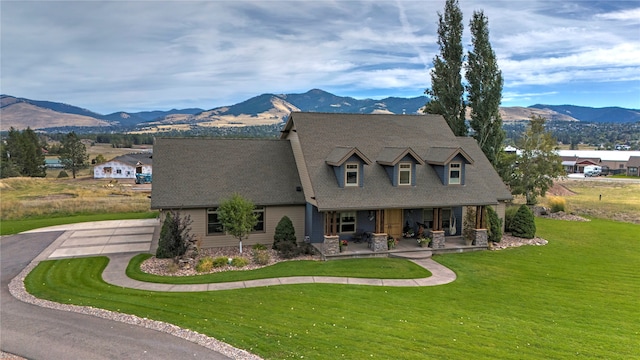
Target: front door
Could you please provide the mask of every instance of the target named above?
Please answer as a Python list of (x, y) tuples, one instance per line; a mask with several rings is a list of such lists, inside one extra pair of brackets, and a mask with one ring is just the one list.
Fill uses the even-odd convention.
[(388, 235), (392, 236), (395, 238), (402, 238), (403, 220), (403, 213), (402, 209), (385, 209), (384, 220), (385, 222), (384, 229)]

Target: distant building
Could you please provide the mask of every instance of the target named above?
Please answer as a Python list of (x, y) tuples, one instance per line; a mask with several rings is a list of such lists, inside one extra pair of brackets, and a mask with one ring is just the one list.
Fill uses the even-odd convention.
[(152, 153), (137, 153), (119, 156), (102, 164), (96, 165), (94, 168), (94, 178), (98, 179), (101, 178), (130, 179), (135, 179), (137, 174), (152, 174)]
[(64, 168), (64, 166), (58, 158), (54, 158), (56, 159), (45, 159), (45, 167), (49, 169), (60, 169)]
[(627, 165), (631, 157), (640, 156), (640, 151), (597, 150), (559, 150), (558, 153), (561, 156), (565, 170), (569, 173), (582, 173), (584, 170), (584, 166), (592, 165), (596, 165), (609, 168), (609, 171), (626, 173)]

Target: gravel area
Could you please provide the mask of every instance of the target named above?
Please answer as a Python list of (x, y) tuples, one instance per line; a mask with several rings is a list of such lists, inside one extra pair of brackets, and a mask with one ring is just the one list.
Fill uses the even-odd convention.
[[(101, 318), (144, 327), (166, 333), (187, 340), (223, 354), (233, 359), (244, 360), (261, 360), (261, 358), (244, 350), (235, 348), (230, 345), (208, 336), (189, 330), (181, 328), (171, 324), (140, 317), (91, 307), (62, 304), (46, 300), (36, 298), (27, 292), (24, 285), (24, 278), (34, 269), (38, 262), (33, 261), (17, 276), (9, 283), (9, 290), (12, 295), (21, 301), (43, 307), (58, 310), (74, 312), (94, 316)], [(7, 359), (21, 359), (18, 357), (7, 357)], [(1, 359), (5, 359), (4, 352)]]
[(543, 245), (547, 245), (548, 241), (538, 237), (534, 237), (533, 239), (528, 239), (516, 237), (508, 234), (503, 234), (500, 243), (492, 242), (489, 243), (489, 250), (500, 250), (512, 247), (517, 247), (527, 245), (536, 245), (538, 246)]

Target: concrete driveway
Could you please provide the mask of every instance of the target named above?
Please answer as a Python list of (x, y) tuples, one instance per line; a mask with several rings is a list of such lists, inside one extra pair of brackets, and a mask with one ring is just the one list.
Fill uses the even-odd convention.
[[(134, 252), (141, 248), (149, 249), (151, 229), (157, 225), (157, 219), (145, 220), (134, 220), (66, 225), (32, 231), (12, 236), (3, 236), (0, 240), (0, 273), (1, 277), (0, 300), (0, 349), (30, 359), (179, 359), (183, 358), (202, 359), (229, 359), (229, 357), (184, 339), (151, 329), (73, 312), (48, 309), (19, 301), (9, 293), (8, 284), (15, 277), (36, 257), (44, 259), (51, 258), (89, 256), (110, 253), (114, 251)], [(123, 241), (126, 233), (130, 241)]]
[(53, 259), (94, 256), (113, 254), (146, 252), (150, 251), (155, 232), (159, 230), (159, 221), (155, 219), (140, 219), (138, 220), (119, 220), (81, 223), (62, 225), (27, 231), (22, 234), (31, 234), (55, 231), (63, 233), (44, 251), (38, 256), (37, 260)]

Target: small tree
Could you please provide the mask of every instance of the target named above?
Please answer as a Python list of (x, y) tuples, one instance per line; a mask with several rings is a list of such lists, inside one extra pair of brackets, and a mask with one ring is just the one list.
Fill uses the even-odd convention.
[(283, 216), (279, 222), (276, 227), (274, 236), (274, 240), (272, 248), (278, 251), (282, 254), (287, 255), (293, 252), (297, 249), (297, 245), (295, 233), (295, 229), (289, 217)]
[(223, 226), (225, 232), (231, 235), (239, 240), (239, 250), (242, 255), (242, 240), (248, 236), (258, 222), (257, 216), (254, 212), (255, 207), (253, 203), (238, 194), (234, 194), (230, 199), (224, 201), (218, 208), (218, 218)]
[(488, 240), (492, 242), (500, 242), (502, 237), (502, 221), (499, 217), (495, 210), (491, 206), (487, 206), (486, 208), (488, 221), (489, 225), (488, 234)]
[(194, 235), (190, 234), (190, 226), (192, 222), (190, 216), (182, 217), (179, 211), (170, 210), (166, 213), (164, 221), (161, 229), (158, 247), (156, 253), (156, 258), (176, 258), (185, 254), (188, 243), (193, 242)]
[(88, 156), (86, 152), (86, 147), (80, 140), (74, 132), (70, 132), (63, 140), (59, 158), (65, 169), (71, 170), (74, 180), (78, 171), (87, 166), (86, 161), (88, 160)]
[(513, 219), (511, 225), (512, 231), (512, 235), (518, 237), (531, 239), (531, 238), (535, 237), (536, 229), (535, 221), (533, 213), (527, 205), (524, 204), (520, 206)]
[(475, 234), (476, 224), (475, 226), (476, 212), (475, 207), (471, 206), (467, 206), (463, 222), (463, 227), (462, 234), (464, 239), (467, 244), (471, 244), (475, 239)]

